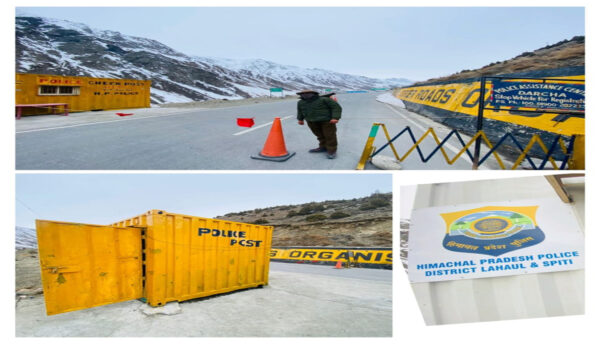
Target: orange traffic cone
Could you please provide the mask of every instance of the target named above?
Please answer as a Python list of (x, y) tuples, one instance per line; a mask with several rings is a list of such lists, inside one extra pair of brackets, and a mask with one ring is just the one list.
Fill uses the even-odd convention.
[(337, 261), (336, 266), (335, 264), (335, 269), (341, 269), (343, 268), (342, 263), (342, 261)]
[(287, 160), (293, 156), (296, 152), (288, 152), (286, 148), (285, 142), (282, 130), (281, 122), (279, 117), (276, 117), (274, 120), (270, 131), (268, 137), (262, 150), (257, 156), (251, 156), (251, 158), (256, 159), (273, 161), (282, 162)]

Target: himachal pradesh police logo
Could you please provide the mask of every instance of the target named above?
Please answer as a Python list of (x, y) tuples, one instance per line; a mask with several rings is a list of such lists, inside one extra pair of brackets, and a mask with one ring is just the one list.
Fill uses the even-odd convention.
[(444, 248), (451, 251), (484, 254), (494, 256), (499, 256), (505, 253), (535, 245), (542, 242), (546, 237), (535, 221), (535, 216), (538, 206), (518, 207), (498, 207), (485, 207), (450, 213), (440, 214), (447, 224), (446, 234), (443, 241)]

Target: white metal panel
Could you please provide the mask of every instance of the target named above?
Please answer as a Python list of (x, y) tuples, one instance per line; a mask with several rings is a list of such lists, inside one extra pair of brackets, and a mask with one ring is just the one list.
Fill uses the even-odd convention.
[[(537, 317), (584, 314), (584, 270), (545, 273), (426, 283), (413, 283), (412, 287), (426, 324), (433, 325), (469, 322), (503, 320)], [(515, 178), (423, 185), (418, 186), (414, 205), (414, 209), (427, 207), (536, 198), (549, 197), (559, 197), (543, 176), (537, 177)], [(584, 182), (564, 184), (575, 200), (571, 205), (583, 232), (584, 218)]]

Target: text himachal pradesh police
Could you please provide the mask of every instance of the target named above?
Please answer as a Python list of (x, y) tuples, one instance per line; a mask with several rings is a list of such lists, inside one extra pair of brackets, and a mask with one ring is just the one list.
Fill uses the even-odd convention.
[(415, 269), (423, 271), (425, 276), (432, 276), (453, 275), (468, 274), (478, 272), (486, 272), (515, 270), (531, 268), (550, 267), (558, 265), (573, 265), (573, 258), (580, 257), (579, 251), (567, 251), (565, 252), (553, 253), (495, 258), (484, 258), (477, 260), (464, 260), (418, 264)]

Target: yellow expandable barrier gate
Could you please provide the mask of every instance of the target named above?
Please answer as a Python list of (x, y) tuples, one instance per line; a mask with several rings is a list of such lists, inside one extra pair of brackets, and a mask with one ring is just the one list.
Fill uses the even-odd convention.
[[(474, 158), (468, 148), (474, 145), (479, 137), (490, 151), (479, 160), (479, 164), (484, 163), (490, 155), (493, 155), (501, 169), (506, 169), (506, 166), (496, 151), (506, 139), (512, 138), (514, 142), (520, 150), (521, 153), (510, 168), (514, 171), (526, 158), (533, 169), (543, 169), (548, 162), (551, 164), (553, 169), (564, 169), (568, 164), (570, 168), (574, 168), (573, 154), (573, 147), (577, 140), (578, 136), (572, 136), (570, 142), (565, 142), (562, 136), (556, 135), (550, 149), (536, 133), (532, 136), (525, 148), (522, 148), (511, 133), (506, 133), (495, 145), (489, 140), (484, 131), (479, 131), (470, 139), (465, 143), (461, 136), (457, 130), (452, 130), (442, 141), (433, 128), (430, 128), (417, 140), (410, 127), (406, 127), (392, 139), (383, 123), (374, 123), (368, 137), (356, 169), (363, 170), (367, 162), (389, 145), (398, 161), (403, 162), (410, 154), (416, 150), (420, 156), (421, 161), (425, 163), (439, 151), (440, 151), (446, 162), (450, 165), (454, 164), (462, 154), (467, 153), (472, 162)], [(413, 144), (401, 157), (392, 142), (405, 133), (410, 136)], [(443, 146), (452, 136), (456, 136), (462, 145), (462, 149), (452, 158), (449, 157)], [(537, 166), (528, 155), (536, 143), (546, 155), (542, 162)], [(434, 150), (425, 156), (421, 150), (420, 145), (428, 136), (432, 137), (436, 144)], [(387, 140), (386, 144), (376, 151), (374, 141), (380, 126), (383, 130)], [(559, 165), (552, 156), (557, 146), (567, 158)]]
[(36, 224), (46, 308), (49, 315), (143, 297), (150, 306), (159, 306), (171, 301), (181, 301), (234, 291), (268, 284), (270, 253), (273, 227), (169, 213), (161, 210), (153, 210), (144, 214), (107, 226), (68, 223), (37, 220)]

